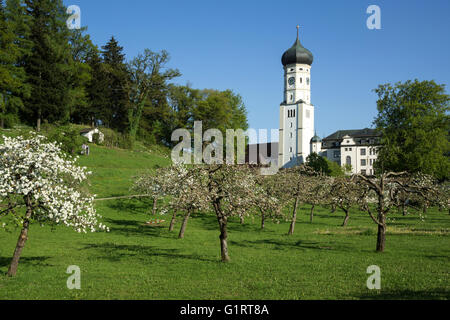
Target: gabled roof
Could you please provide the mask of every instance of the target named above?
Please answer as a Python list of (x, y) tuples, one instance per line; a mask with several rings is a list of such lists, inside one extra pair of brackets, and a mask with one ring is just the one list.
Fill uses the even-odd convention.
[(96, 129), (94, 128), (86, 128), (81, 130), (80, 129), (80, 134), (87, 133), (92, 131)]
[(375, 130), (377, 129), (364, 128), (366, 129), (346, 130), (341, 130), (337, 131), (334, 133), (323, 139), (323, 141), (335, 140), (339, 140), (343, 139), (343, 137), (347, 135), (353, 138), (372, 137), (377, 137), (382, 135)]

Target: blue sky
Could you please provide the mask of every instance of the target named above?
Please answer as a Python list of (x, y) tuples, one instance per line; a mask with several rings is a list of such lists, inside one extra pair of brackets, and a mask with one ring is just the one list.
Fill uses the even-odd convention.
[[(113, 34), (123, 46), (128, 59), (147, 48), (156, 51), (166, 49), (171, 55), (170, 66), (179, 69), (183, 75), (174, 82), (181, 84), (189, 83), (195, 88), (231, 89), (242, 96), (247, 109), (250, 128), (271, 130), (279, 127), (279, 105), (283, 99), (283, 71), (280, 57), (295, 41), (297, 24), (301, 25), (301, 43), (314, 54), (315, 59), (311, 70), (312, 86), (311, 101), (316, 106), (315, 121), (316, 131), (322, 137), (341, 129), (355, 129), (370, 127), (376, 114), (376, 94), (371, 91), (381, 83), (403, 81), (408, 79), (431, 80), (448, 85), (450, 78), (450, 0), (421, 1), (411, 0), (381, 1), (348, 0), (344, 1), (256, 1), (252, 0), (228, 1), (176, 1), (130, 0), (126, 1), (106, 0), (64, 0), (65, 6), (78, 5), (81, 9), (81, 25), (87, 26), (94, 43), (100, 46), (105, 44)], [(381, 30), (370, 30), (366, 27), (367, 7), (373, 4), (381, 8)]]

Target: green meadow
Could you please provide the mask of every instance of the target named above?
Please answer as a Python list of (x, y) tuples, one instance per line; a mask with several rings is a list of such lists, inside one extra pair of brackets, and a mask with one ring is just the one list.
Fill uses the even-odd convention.
[[(145, 223), (155, 217), (151, 215), (151, 201), (147, 199), (110, 199), (96, 202), (96, 208), (112, 231), (87, 234), (80, 234), (61, 226), (51, 227), (32, 224), (16, 277), (10, 279), (6, 274), (20, 230), (0, 231), (0, 299), (270, 299), (450, 299), (450, 214), (431, 208), (423, 222), (414, 214), (406, 216), (395, 214), (389, 224), (385, 253), (375, 253), (376, 226), (367, 215), (356, 210), (352, 212), (348, 227), (342, 229), (343, 214), (338, 211), (332, 214), (328, 208), (317, 208), (313, 223), (309, 223), (309, 207), (303, 206), (300, 211), (294, 235), (288, 236), (289, 223), (285, 221), (278, 223), (266, 222), (266, 228), (261, 231), (259, 217), (248, 218), (241, 225), (238, 218), (230, 222), (228, 242), (231, 261), (227, 263), (220, 262), (219, 230), (214, 214), (196, 214), (190, 219), (184, 239), (178, 239), (179, 218), (174, 232), (168, 233), (170, 214), (156, 216), (166, 221), (159, 225), (150, 226)], [(92, 171), (88, 188), (100, 198), (130, 195), (129, 189), (136, 175), (170, 163), (168, 156), (161, 152), (145, 150), (130, 151), (92, 146), (90, 157), (80, 157), (79, 163)], [(381, 270), (381, 290), (368, 290), (366, 267), (377, 264)], [(66, 272), (69, 265), (78, 265), (81, 271), (81, 290), (69, 290), (65, 284), (69, 276)]]

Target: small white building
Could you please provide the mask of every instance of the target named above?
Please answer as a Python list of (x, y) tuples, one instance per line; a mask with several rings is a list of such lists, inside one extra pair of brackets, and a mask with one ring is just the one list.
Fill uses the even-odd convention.
[[(374, 173), (374, 162), (376, 161), (379, 148), (381, 135), (373, 129), (367, 129), (355, 130), (341, 130), (336, 132), (325, 138), (321, 142), (321, 150), (318, 154), (329, 159), (337, 163), (341, 166), (347, 165), (351, 165), (352, 173), (356, 174), (373, 175)], [(319, 143), (311, 141), (311, 147), (316, 144), (316, 149), (318, 149)]]
[(93, 138), (94, 134), (99, 134), (99, 141), (101, 144), (104, 140), (104, 134), (97, 128), (88, 128), (80, 130), (80, 135), (81, 135), (87, 138), (89, 142), (93, 143)]

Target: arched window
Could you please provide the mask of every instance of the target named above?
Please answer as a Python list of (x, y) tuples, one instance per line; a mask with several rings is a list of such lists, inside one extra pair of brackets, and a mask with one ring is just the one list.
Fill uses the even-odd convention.
[(351, 158), (352, 157), (348, 156), (346, 158), (346, 163), (347, 165), (351, 165)]
[(300, 83), (302, 83), (302, 77), (300, 77)]
[(308, 86), (310, 83), (310, 79), (308, 78), (310, 77), (306, 78), (307, 84)]

